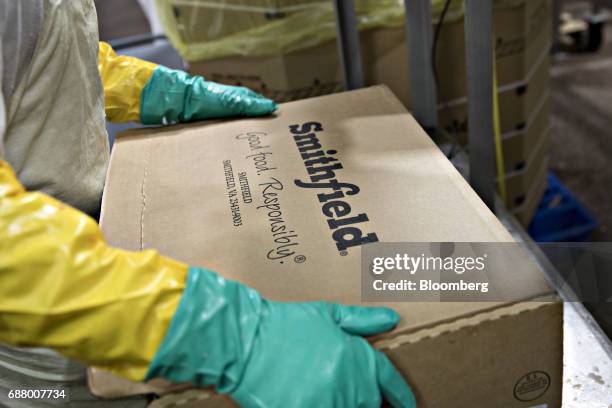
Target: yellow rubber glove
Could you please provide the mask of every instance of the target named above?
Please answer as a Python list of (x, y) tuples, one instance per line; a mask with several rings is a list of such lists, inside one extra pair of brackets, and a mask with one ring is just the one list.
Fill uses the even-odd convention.
[(25, 191), (7, 162), (0, 160), (0, 341), (16, 346), (32, 346), (52, 348), (65, 355), (132, 380), (142, 381), (165, 334), (182, 296), (189, 266), (161, 256), (155, 251), (130, 252), (108, 247), (96, 222), (86, 215), (42, 193)]

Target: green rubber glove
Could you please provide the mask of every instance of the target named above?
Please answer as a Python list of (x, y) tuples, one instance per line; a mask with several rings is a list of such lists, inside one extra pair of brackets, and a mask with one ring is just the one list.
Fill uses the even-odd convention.
[(145, 380), (162, 377), (174, 383), (189, 382), (197, 386), (215, 386), (218, 392), (227, 393), (243, 407), (380, 407), (383, 395), (394, 407), (416, 407), (413, 393), (387, 358), (380, 352), (374, 349), (360, 336), (376, 334), (392, 329), (400, 320), (396, 312), (386, 308), (370, 308), (332, 304), (324, 302), (302, 303), (282, 303), (263, 300), (256, 291), (236, 282), (226, 280), (206, 269), (190, 268), (185, 291), (165, 337), (150, 366)]
[(258, 116), (270, 114), (277, 109), (277, 105), (272, 101), (244, 87), (228, 86), (204, 80), (202, 76), (191, 76), (182, 71), (169, 69), (160, 65), (155, 68), (151, 77), (141, 92), (140, 101), (140, 118), (142, 124), (172, 124), (197, 120), (235, 116)]

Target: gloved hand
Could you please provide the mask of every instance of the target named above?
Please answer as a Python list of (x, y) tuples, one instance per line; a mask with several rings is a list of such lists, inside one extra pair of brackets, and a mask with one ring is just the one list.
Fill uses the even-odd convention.
[(142, 91), (141, 98), (140, 117), (142, 124), (171, 124), (181, 122), (187, 122), (201, 119), (220, 118), (234, 116), (258, 116), (270, 114), (277, 109), (277, 105), (272, 101), (246, 88), (219, 84), (207, 81), (202, 76), (191, 76), (182, 71), (169, 69), (162, 66), (157, 66), (148, 82)]
[(104, 92), (106, 118), (113, 122), (139, 121), (144, 124), (170, 124), (205, 119), (235, 116), (257, 116), (270, 114), (278, 108), (274, 102), (246, 88), (223, 85), (208, 81), (200, 76), (192, 76), (182, 71), (172, 69), (133, 57), (116, 54), (109, 44), (100, 41), (98, 56), (98, 65)]
[(322, 302), (310, 303), (282, 303), (263, 300), (257, 292), (234, 281), (228, 281), (209, 271), (192, 267), (189, 271), (185, 291), (165, 337), (154, 358), (145, 379), (164, 378), (173, 382), (190, 382), (197, 386), (215, 385), (218, 392), (230, 394), (233, 399), (243, 407), (314, 407), (380, 407), (382, 394), (394, 407), (416, 407), (415, 399), (410, 389), (388, 359), (380, 352), (374, 349), (360, 336), (376, 334), (392, 329), (399, 321), (398, 314), (387, 308), (350, 307)]

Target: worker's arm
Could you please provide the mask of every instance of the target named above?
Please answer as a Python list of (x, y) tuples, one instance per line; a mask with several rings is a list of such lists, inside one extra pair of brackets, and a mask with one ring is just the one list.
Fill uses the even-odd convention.
[(180, 301), (187, 276), (188, 266), (161, 256), (156, 251), (128, 252), (107, 246), (96, 222), (86, 215), (42, 193), (26, 192), (7, 163), (0, 159), (0, 341), (19, 346), (36, 346), (53, 348), (65, 355), (102, 368), (133, 380), (142, 380)]
[(382, 394), (396, 407), (414, 407), (414, 397), (402, 378), (383, 354), (373, 349), (363, 337), (392, 329), (400, 318), (391, 309), (353, 307), (324, 303), (279, 303), (265, 300), (254, 290), (201, 268), (191, 267), (161, 256), (155, 251), (128, 252), (107, 246), (95, 221), (82, 213), (42, 193), (26, 192), (7, 163), (0, 160), (0, 341), (17, 346), (50, 347), (65, 355), (132, 380), (162, 378), (175, 383), (189, 382), (197, 386), (215, 386), (219, 392), (230, 394), (241, 405), (249, 407), (290, 406), (346, 406), (379, 407)]
[(99, 42), (98, 64), (104, 90), (106, 118), (113, 122), (126, 122), (133, 121), (145, 124), (170, 124), (204, 119), (237, 116), (257, 116), (269, 114), (277, 109), (274, 102), (261, 96), (246, 88), (223, 85), (208, 81), (200, 76), (191, 76), (181, 70), (174, 70), (133, 57), (116, 55), (113, 49), (106, 42)]

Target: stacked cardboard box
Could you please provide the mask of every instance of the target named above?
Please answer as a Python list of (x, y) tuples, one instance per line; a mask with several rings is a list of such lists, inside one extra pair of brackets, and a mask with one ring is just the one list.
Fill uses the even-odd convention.
[[(506, 205), (525, 226), (530, 222), (546, 187), (546, 170), (548, 166), (548, 133), (550, 64), (549, 51), (551, 42), (550, 33), (550, 0), (533, 0), (510, 7), (497, 8), (494, 16), (500, 121), (507, 196)], [(466, 68), (463, 23), (459, 21), (444, 26), (441, 32), (437, 62), (439, 82), (439, 124), (465, 144), (468, 136), (466, 84)], [(409, 77), (403, 30), (377, 29), (362, 34), (367, 78), (369, 83), (385, 83), (395, 91), (406, 106), (411, 106)]]
[[(505, 168), (507, 172), (509, 194), (506, 203), (524, 224), (528, 224), (544, 191), (548, 142), (544, 141), (549, 131), (546, 123), (549, 111), (548, 102), (549, 92), (550, 0), (502, 2), (495, 10), (494, 20), (496, 44), (496, 57), (501, 125)], [(256, 57), (231, 57), (190, 63), (190, 72), (204, 75), (211, 80), (230, 84), (247, 86), (280, 102), (298, 99), (335, 92), (343, 89), (335, 41), (331, 41), (318, 46), (283, 55)], [(466, 70), (463, 23), (462, 19), (445, 24), (439, 39), (437, 64), (439, 81), (439, 123), (464, 143), (467, 137)], [(387, 84), (406, 106), (410, 109), (410, 84), (408, 78), (408, 61), (404, 27), (371, 29), (360, 33), (366, 84)]]

